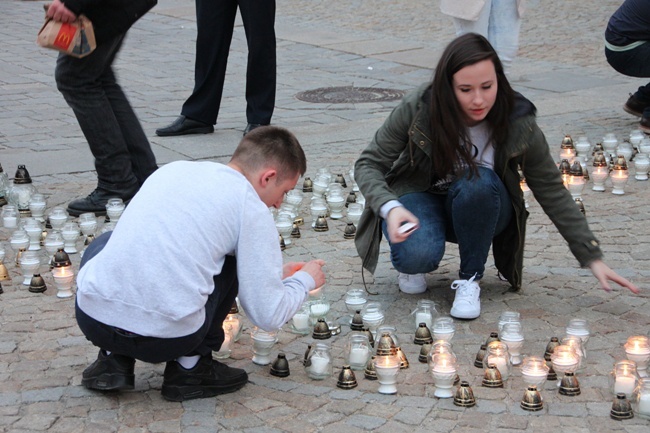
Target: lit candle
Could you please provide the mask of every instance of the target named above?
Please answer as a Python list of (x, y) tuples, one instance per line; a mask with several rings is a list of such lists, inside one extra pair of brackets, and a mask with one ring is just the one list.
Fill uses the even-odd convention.
[(620, 375), (616, 377), (614, 389), (614, 394), (621, 393), (625, 393), (628, 398), (630, 398), (636, 386), (636, 379), (631, 376)]
[(397, 394), (396, 379), (399, 369), (399, 361), (398, 357), (393, 355), (394, 356), (377, 356), (375, 359), (375, 370), (379, 384), (378, 392), (382, 394)]
[(647, 366), (650, 359), (650, 343), (648, 337), (642, 336), (633, 336), (628, 338), (626, 344), (624, 345), (626, 353), (628, 359), (635, 362), (637, 366), (637, 371), (640, 377), (647, 377)]

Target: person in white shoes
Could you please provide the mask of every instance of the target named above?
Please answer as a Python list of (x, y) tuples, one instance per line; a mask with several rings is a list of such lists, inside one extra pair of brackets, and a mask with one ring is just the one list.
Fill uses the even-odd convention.
[(456, 295), (450, 313), (454, 318), (473, 319), (480, 315), (480, 281), (484, 274), (487, 257), (492, 246), (496, 268), (516, 290), (521, 289), (526, 218), (527, 214), (520, 185), (520, 169), (537, 200), (564, 238), (582, 267), (589, 267), (603, 289), (610, 290), (609, 280), (613, 281), (637, 293), (636, 286), (609, 268), (603, 261), (599, 243), (563, 183), (544, 136), (536, 123), (534, 105), (511, 88), (495, 50), (483, 36), (471, 32), (457, 38), (446, 47), (435, 70), (433, 80), (407, 95), (389, 116), (355, 164), (355, 179), (367, 203), (357, 228), (355, 243), (365, 268), (374, 273), (377, 265), (382, 234), (389, 240), (391, 262), (397, 271), (400, 290), (406, 293), (423, 293), (427, 289), (425, 274), (436, 269), (443, 257), (446, 242), (458, 243), (460, 258), (459, 279), (452, 283)]

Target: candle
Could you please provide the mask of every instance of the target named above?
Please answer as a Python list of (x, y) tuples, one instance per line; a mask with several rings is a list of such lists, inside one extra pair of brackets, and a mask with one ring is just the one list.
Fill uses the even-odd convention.
[(506, 380), (508, 378), (508, 374), (506, 360), (502, 357), (491, 357), (489, 361), (489, 363), (493, 365), (498, 369), (501, 374), (503, 380)]
[(639, 415), (647, 417), (650, 417), (650, 394), (642, 394), (639, 399), (638, 402), (638, 406), (637, 410)]
[(451, 372), (455, 372), (456, 370), (455, 366), (451, 363), (445, 358), (446, 359), (441, 359), (440, 362), (434, 364), (434, 368), (433, 371), (436, 372), (447, 373)]
[(315, 355), (310, 358), (311, 364), (311, 370), (314, 374), (321, 375), (326, 374), (328, 365), (329, 363), (329, 359), (318, 355)]
[(321, 317), (325, 315), (329, 311), (329, 307), (325, 304), (314, 304), (310, 306), (311, 314), (316, 317)]
[(417, 311), (415, 320), (417, 324), (421, 323), (425, 323), (428, 328), (431, 329), (432, 325), (432, 316), (430, 312), (418, 312)]
[(349, 359), (349, 363), (352, 365), (361, 366), (365, 366), (368, 360), (369, 355), (369, 351), (367, 347), (353, 347), (350, 352)]
[(630, 398), (636, 386), (636, 378), (629, 376), (617, 376), (615, 381), (614, 392), (615, 394), (620, 393), (625, 393), (628, 398)]
[(293, 325), (296, 330), (301, 331), (305, 330), (309, 328), (309, 315), (305, 313), (301, 312), (299, 312), (293, 316)]
[(375, 358), (375, 370), (379, 384), (378, 392), (382, 394), (397, 394), (396, 379), (399, 370), (399, 359), (395, 356), (379, 356)]

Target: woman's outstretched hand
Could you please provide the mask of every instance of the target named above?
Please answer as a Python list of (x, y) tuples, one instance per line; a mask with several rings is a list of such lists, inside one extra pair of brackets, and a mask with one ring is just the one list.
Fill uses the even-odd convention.
[(593, 274), (598, 280), (602, 289), (610, 293), (612, 289), (608, 281), (613, 281), (621, 286), (629, 289), (632, 293), (639, 294), (639, 288), (634, 285), (634, 284), (625, 278), (620, 276), (610, 268), (601, 260), (594, 260), (589, 266), (589, 267)]

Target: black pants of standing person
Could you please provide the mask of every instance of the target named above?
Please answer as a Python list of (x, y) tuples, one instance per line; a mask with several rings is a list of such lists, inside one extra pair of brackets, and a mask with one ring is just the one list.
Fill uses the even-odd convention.
[[(99, 348), (125, 356), (146, 362), (155, 363), (171, 361), (182, 356), (209, 355), (213, 350), (218, 351), (225, 338), (222, 325), (234, 302), (238, 293), (238, 283), (236, 267), (236, 258), (232, 256), (227, 256), (224, 263), (221, 274), (214, 277), (215, 288), (208, 298), (205, 308), (205, 322), (196, 332), (186, 336), (175, 338), (163, 338), (142, 336), (120, 328), (102, 323), (89, 316), (76, 305), (76, 318), (79, 326), (86, 338)], [(81, 266), (100, 252), (109, 240), (111, 232), (107, 232), (100, 236), (90, 244), (84, 253)], [(150, 295), (155, 296), (155, 292)]]
[(197, 32), (195, 71), (195, 86), (192, 94), (183, 105), (181, 114), (189, 118), (211, 125), (216, 123), (221, 101), (227, 65), (237, 8), (239, 7), (246, 35), (248, 47), (248, 57), (245, 94), (247, 103), (246, 113), (248, 123), (265, 125), (270, 123), (275, 104), (276, 82), (276, 44), (274, 27), (275, 17), (275, 0), (196, 0)]

